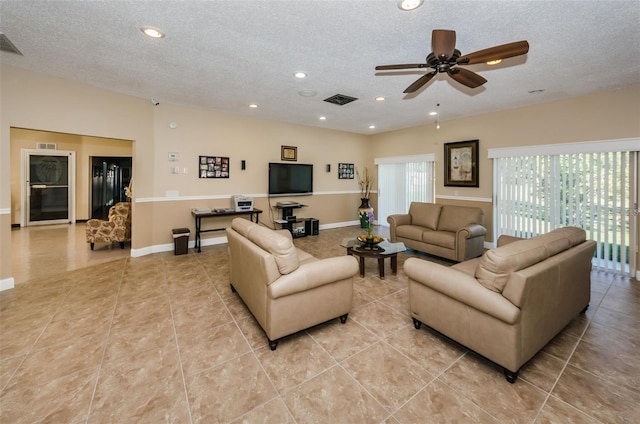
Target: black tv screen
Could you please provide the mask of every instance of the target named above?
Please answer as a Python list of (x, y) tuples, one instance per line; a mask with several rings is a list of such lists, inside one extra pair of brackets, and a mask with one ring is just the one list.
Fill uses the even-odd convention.
[(310, 195), (313, 191), (313, 164), (307, 164), (273, 163), (269, 163), (269, 185), (268, 194), (276, 196), (295, 195)]

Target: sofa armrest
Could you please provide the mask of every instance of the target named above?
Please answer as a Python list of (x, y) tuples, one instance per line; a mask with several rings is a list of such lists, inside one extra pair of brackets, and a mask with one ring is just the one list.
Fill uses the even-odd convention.
[(290, 231), (286, 229), (281, 229), (277, 230), (274, 230), (275, 232), (276, 233), (284, 236), (293, 241), (293, 239), (292, 235)]
[(486, 236), (487, 231), (485, 227), (481, 225), (477, 224), (472, 224), (457, 230), (457, 238), (460, 239), (460, 235), (464, 236), (464, 238), (468, 239), (478, 237), (482, 237)]
[(419, 283), (435, 291), (509, 324), (515, 323), (519, 318), (520, 310), (500, 294), (487, 289), (480, 284), (475, 278), (455, 269), (431, 262), (416, 258), (408, 258), (404, 264), (404, 270), (409, 278), (409, 282)]
[(390, 225), (390, 242), (396, 242), (396, 227), (402, 225), (411, 225), (411, 214), (395, 214), (387, 216), (387, 221)]
[(351, 278), (359, 272), (358, 260), (351, 256), (347, 256), (333, 257), (303, 264), (295, 271), (281, 277), (268, 286), (268, 290), (269, 296), (274, 299), (315, 288), (324, 285)]

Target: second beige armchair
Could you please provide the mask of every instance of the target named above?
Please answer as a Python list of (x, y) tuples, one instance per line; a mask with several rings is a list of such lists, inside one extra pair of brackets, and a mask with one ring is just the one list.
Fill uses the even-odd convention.
[(271, 350), (275, 350), (279, 339), (310, 327), (338, 317), (344, 324), (351, 309), (353, 292), (353, 280), (359, 269), (357, 260), (350, 256), (345, 256), (322, 259), (318, 259), (295, 247), (290, 233), (285, 230), (276, 231), (241, 218), (236, 218), (226, 230), (230, 260), (230, 281), (232, 290), (237, 293), (266, 333)]

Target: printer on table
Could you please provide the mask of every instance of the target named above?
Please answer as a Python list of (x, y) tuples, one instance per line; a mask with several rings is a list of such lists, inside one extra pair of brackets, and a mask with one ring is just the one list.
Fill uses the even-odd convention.
[(236, 212), (249, 211), (253, 211), (253, 198), (248, 197), (243, 195), (233, 195), (231, 198), (231, 205)]

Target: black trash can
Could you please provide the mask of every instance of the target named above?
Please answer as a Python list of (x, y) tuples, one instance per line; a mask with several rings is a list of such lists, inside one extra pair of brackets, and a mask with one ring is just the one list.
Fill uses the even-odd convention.
[(174, 241), (174, 255), (188, 254), (188, 244), (189, 240), (190, 232), (189, 228), (178, 228), (172, 230), (172, 233)]

